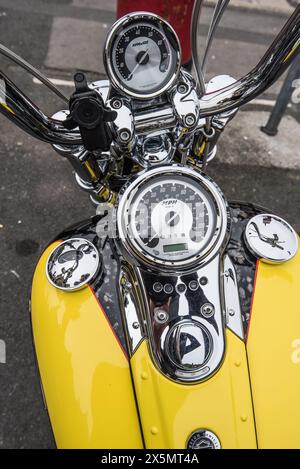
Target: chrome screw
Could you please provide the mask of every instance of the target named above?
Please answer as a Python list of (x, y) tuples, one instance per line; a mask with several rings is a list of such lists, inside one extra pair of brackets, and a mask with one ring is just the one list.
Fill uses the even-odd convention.
[(195, 124), (196, 120), (196, 117), (192, 114), (188, 114), (185, 118), (185, 124), (187, 127), (191, 127)]
[(126, 129), (121, 129), (119, 132), (119, 136), (120, 140), (124, 143), (126, 143), (130, 140), (131, 136), (131, 133)]
[(179, 84), (177, 88), (177, 91), (181, 94), (182, 94), (186, 93), (188, 89), (186, 85), (184, 84)]
[(114, 109), (120, 109), (122, 106), (122, 102), (118, 99), (114, 99), (116, 100), (113, 100), (111, 104)]
[(202, 305), (200, 311), (202, 315), (206, 318), (209, 318), (213, 316), (215, 312), (215, 310), (214, 306), (210, 303), (206, 303)]

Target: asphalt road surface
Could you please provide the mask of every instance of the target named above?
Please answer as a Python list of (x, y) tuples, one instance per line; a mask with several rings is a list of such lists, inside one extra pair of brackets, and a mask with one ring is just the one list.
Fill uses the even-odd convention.
[[(34, 360), (28, 309), (28, 300), (32, 275), (39, 256), (47, 242), (68, 225), (94, 214), (86, 195), (76, 187), (71, 169), (66, 161), (60, 157), (47, 145), (34, 140), (0, 116), (0, 324), (0, 339), (6, 343), (6, 364), (0, 363), (0, 448), (51, 448), (55, 446), (47, 414), (43, 407)], [(103, 41), (110, 25), (114, 20), (115, 1), (82, 0), (0, 0), (0, 42), (9, 47), (53, 78), (70, 81), (76, 68), (86, 70), (90, 79), (105, 76), (101, 60)], [(215, 160), (208, 171), (220, 186), (228, 199), (238, 199), (255, 202), (265, 206), (299, 226), (300, 205), (299, 194), (300, 172), (296, 164), (295, 169), (290, 169), (281, 145), (281, 166), (261, 164), (259, 159), (253, 159), (258, 150), (252, 151), (251, 142), (231, 131), (231, 139), (225, 140), (228, 156), (232, 151), (236, 157), (230, 162)], [(212, 50), (209, 70), (209, 74), (226, 72), (238, 77), (257, 62), (283, 24), (285, 19), (278, 14), (260, 13), (235, 9), (222, 24), (216, 40), (216, 47)], [(49, 115), (62, 107), (62, 103), (15, 66), (0, 57), (0, 67)], [(278, 84), (265, 95), (265, 99), (273, 99), (278, 89)], [(66, 93), (72, 93), (72, 87), (68, 83), (63, 88)], [(294, 121), (293, 132), (298, 133), (298, 123)], [(243, 153), (243, 162), (239, 163), (237, 156)], [(206, 22), (207, 10), (203, 18)]]

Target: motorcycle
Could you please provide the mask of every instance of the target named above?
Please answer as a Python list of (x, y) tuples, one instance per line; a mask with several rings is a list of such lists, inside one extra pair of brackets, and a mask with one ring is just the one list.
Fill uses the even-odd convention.
[(75, 90), (70, 98), (65, 97), (47, 78), (18, 56), (1, 45), (0, 52), (22, 66), (66, 101), (68, 107), (48, 118), (4, 73), (0, 72), (0, 112), (29, 134), (49, 144), (72, 164), (79, 187), (87, 192), (97, 208), (96, 216), (64, 230), (46, 247), (37, 264), (32, 284), (31, 307), (32, 330), (41, 385), (56, 443), (58, 448), (176, 448), (199, 449), (240, 448), (300, 448), (299, 365), (299, 326), (300, 256), (297, 233), (286, 221), (262, 207), (250, 203), (228, 202), (221, 190), (206, 173), (207, 165), (216, 155), (218, 139), (239, 108), (263, 92), (284, 72), (300, 51), (300, 9), (299, 5), (258, 65), (239, 81), (227, 75), (216, 76), (205, 84), (203, 73), (210, 45), (228, 1), (218, 0), (213, 14), (202, 65), (197, 50), (197, 26), (203, 0), (196, 0), (191, 29), (193, 60), (197, 79), (181, 67), (180, 43), (172, 27), (163, 19), (152, 13), (134, 12), (118, 20), (109, 31), (104, 48), (104, 60), (108, 79), (88, 83), (84, 73), (78, 71), (74, 77)]

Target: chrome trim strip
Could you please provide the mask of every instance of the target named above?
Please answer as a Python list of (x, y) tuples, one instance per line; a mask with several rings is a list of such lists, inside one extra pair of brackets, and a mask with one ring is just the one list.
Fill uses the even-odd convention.
[(223, 260), (223, 290), (225, 307), (226, 323), (226, 327), (230, 329), (234, 333), (241, 339), (244, 340), (244, 332), (243, 327), (241, 310), (238, 287), (237, 279), (235, 269), (233, 264), (228, 254), (225, 254)]
[(137, 282), (134, 278), (129, 265), (122, 263), (118, 279), (120, 299), (120, 306), (123, 312), (123, 316), (125, 324), (126, 337), (130, 356), (132, 356), (145, 336), (144, 332), (143, 321), (140, 316), (142, 307), (139, 301), (139, 294), (137, 288)]

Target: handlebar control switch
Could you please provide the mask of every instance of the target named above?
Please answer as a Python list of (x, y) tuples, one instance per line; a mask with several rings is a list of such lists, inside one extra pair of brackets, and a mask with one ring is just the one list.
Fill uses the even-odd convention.
[(65, 127), (71, 130), (78, 126), (82, 137), (84, 147), (90, 151), (96, 150), (107, 151), (109, 150), (112, 139), (109, 123), (114, 121), (117, 116), (116, 112), (105, 106), (104, 102), (100, 94), (97, 91), (89, 89), (85, 75), (81, 72), (77, 72), (74, 76), (76, 90), (71, 97), (69, 102), (70, 114), (64, 123)]

